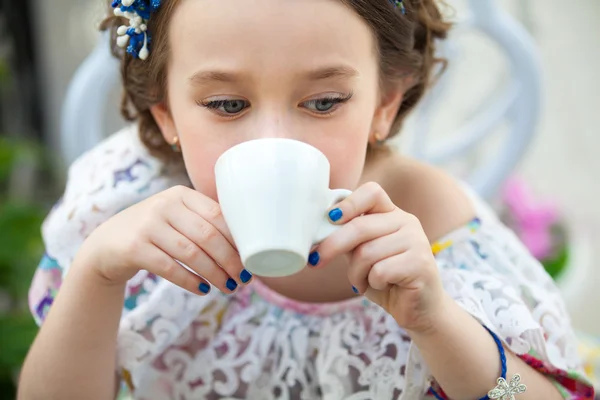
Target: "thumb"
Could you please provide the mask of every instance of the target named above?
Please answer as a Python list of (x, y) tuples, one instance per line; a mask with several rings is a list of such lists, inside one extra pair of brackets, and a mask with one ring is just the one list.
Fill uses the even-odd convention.
[(386, 309), (386, 305), (388, 304), (389, 290), (382, 291), (374, 289), (369, 286), (364, 295), (367, 299), (376, 304)]

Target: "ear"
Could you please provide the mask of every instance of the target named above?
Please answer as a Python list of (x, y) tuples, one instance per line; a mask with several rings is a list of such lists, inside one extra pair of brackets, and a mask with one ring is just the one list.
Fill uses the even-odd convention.
[(389, 90), (383, 95), (380, 103), (376, 109), (374, 115), (371, 128), (371, 132), (369, 140), (373, 143), (387, 139), (404, 96), (404, 91), (400, 88)]
[(414, 85), (414, 76), (410, 74), (404, 77), (398, 85), (385, 91), (381, 96), (381, 101), (375, 111), (374, 115), (369, 139), (372, 144), (387, 139), (391, 132), (390, 131), (403, 100), (406, 92), (408, 90)]
[(176, 142), (177, 135), (177, 131), (175, 127), (174, 122), (166, 104), (160, 103), (150, 107), (150, 111), (154, 118), (164, 138), (167, 143), (172, 144)]

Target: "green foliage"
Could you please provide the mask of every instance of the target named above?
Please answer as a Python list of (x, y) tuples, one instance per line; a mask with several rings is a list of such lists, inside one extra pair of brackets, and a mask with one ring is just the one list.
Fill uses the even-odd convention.
[(569, 261), (569, 249), (565, 244), (558, 252), (556, 256), (542, 261), (543, 266), (551, 277), (555, 280), (559, 278), (563, 273), (567, 266)]
[(7, 315), (0, 315), (0, 400), (16, 399), (17, 386), (16, 383), (17, 374), (27, 352), (37, 332), (37, 327), (29, 314), (22, 311), (11, 313)]
[(9, 76), (9, 69), (7, 64), (1, 60), (0, 61), (0, 85), (1, 85), (8, 80)]
[(12, 299), (19, 299), (26, 296), (32, 273), (43, 252), (43, 247), (39, 232), (44, 213), (41, 208), (30, 204), (0, 203), (0, 230), (2, 237), (0, 244), (0, 288), (8, 292)]
[(11, 199), (8, 194), (9, 183), (16, 169), (25, 165), (39, 165), (43, 154), (36, 145), (25, 141), (15, 141), (0, 137), (0, 313), (0, 399), (15, 397), (16, 391), (15, 378), (37, 331), (37, 327), (27, 308), (27, 295), (29, 286), (36, 267), (43, 253), (43, 245), (40, 232), (41, 224), (46, 213), (45, 207), (40, 204), (36, 192), (35, 199), (25, 200)]
[(2, 352), (0, 356), (0, 379), (12, 379), (15, 370), (19, 368), (37, 332), (37, 327), (29, 314), (20, 311), (6, 315), (0, 316), (0, 348)]
[(0, 183), (5, 183), (8, 179), (13, 166), (14, 162), (15, 155), (12, 147), (7, 139), (0, 137)]

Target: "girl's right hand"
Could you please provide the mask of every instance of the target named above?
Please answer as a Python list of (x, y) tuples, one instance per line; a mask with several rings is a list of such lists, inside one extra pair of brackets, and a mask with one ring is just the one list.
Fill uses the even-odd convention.
[[(124, 284), (142, 269), (159, 276), (193, 293), (201, 295), (208, 293), (212, 284), (227, 294), (235, 291), (239, 283), (248, 283), (252, 275), (244, 269), (233, 240), (222, 215), (218, 203), (194, 190), (183, 186), (178, 186), (159, 193), (119, 213), (95, 229), (83, 244), (77, 257), (82, 259), (81, 264), (93, 269), (102, 278), (112, 284)], [(191, 272), (174, 260), (180, 261), (196, 273)]]

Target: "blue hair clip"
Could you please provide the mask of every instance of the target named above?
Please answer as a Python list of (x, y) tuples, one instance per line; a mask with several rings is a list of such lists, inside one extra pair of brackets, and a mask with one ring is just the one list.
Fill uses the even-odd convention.
[(406, 13), (406, 9), (403, 3), (403, 0), (389, 0), (392, 5), (396, 8), (400, 8), (402, 14), (405, 15)]
[(129, 21), (129, 26), (125, 25), (120, 26), (117, 30), (117, 45), (123, 48), (127, 47), (127, 52), (136, 58), (146, 60), (149, 55), (149, 48), (151, 40), (151, 36), (147, 29), (148, 21), (153, 13), (157, 11), (161, 4), (161, 0), (113, 0), (112, 5), (116, 16), (127, 18)]

